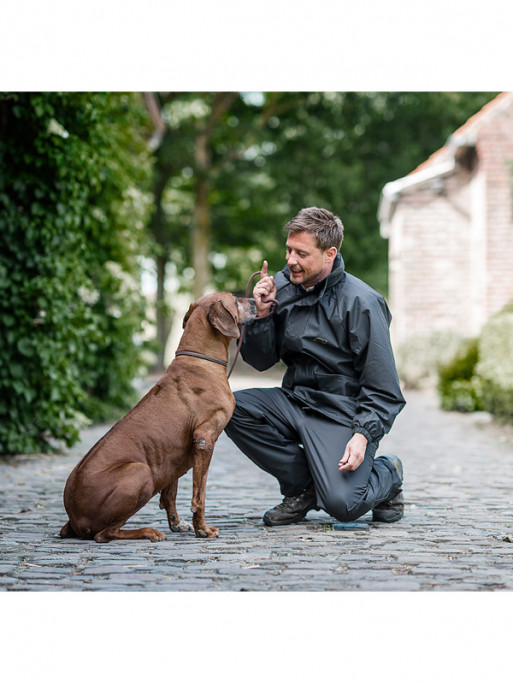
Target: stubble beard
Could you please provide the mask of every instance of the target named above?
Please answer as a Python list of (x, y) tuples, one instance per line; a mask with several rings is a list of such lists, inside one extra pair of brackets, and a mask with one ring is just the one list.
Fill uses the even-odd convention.
[(300, 285), (306, 288), (314, 286), (318, 282), (322, 279), (323, 272), (322, 270), (310, 276), (306, 277), (305, 273), (301, 270), (298, 274), (289, 269), (290, 275), (292, 282), (296, 285)]

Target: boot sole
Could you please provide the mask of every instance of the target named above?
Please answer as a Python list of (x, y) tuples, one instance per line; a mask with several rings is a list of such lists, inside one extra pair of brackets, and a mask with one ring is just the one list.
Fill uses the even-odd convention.
[(304, 514), (302, 517), (298, 517), (290, 520), (282, 521), (272, 521), (264, 516), (263, 521), (266, 526), (284, 526), (292, 524), (303, 521), (305, 518)]
[(373, 522), (386, 523), (391, 523), (396, 522), (403, 518), (404, 516), (404, 511), (400, 511), (402, 512), (398, 513), (394, 516), (387, 519), (376, 517), (373, 514), (373, 519), (372, 517)]
[(281, 521), (273, 521), (267, 517), (267, 513), (263, 517), (263, 521), (266, 526), (284, 526), (292, 524), (303, 521), (310, 510), (314, 510), (318, 511), (322, 509), (314, 507), (292, 519)]

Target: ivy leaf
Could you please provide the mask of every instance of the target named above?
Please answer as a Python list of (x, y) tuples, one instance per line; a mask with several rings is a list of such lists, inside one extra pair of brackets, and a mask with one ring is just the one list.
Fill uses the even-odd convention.
[(30, 357), (33, 355), (33, 345), (31, 340), (27, 338), (22, 338), (18, 340), (17, 345), (18, 350), (23, 356)]

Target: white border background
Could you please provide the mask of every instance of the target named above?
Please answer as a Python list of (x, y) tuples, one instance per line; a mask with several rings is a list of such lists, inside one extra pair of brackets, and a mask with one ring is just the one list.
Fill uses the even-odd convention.
[(513, 40), (510, 20), (512, 12), (505, 0), (366, 0), (237, 0), (90, 0), (80, 3), (69, 0), (3, 0), (1, 12), (1, 84), (3, 89), (82, 90), (260, 90), (505, 90), (512, 77)]

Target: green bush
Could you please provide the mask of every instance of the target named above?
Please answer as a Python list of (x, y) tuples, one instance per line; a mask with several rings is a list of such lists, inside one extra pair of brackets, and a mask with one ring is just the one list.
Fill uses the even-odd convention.
[(508, 422), (513, 422), (513, 304), (509, 304), (499, 313), (489, 319), (483, 328), (478, 339), (465, 342), (460, 348), (451, 361), (439, 367), (439, 378), (438, 389), (442, 408), (449, 410), (471, 411), (485, 410)]
[(513, 422), (513, 307), (511, 303), (498, 314), (489, 319), (482, 331), (479, 341), (479, 355), (480, 359), (476, 371), (482, 379), (484, 409), (509, 422)]
[(83, 414), (94, 415), (96, 401), (119, 406), (126, 404), (139, 363), (133, 339), (140, 328), (144, 307), (135, 285), (138, 275), (137, 255), (141, 250), (144, 220), (148, 202), (135, 187), (146, 180), (149, 167), (134, 129), (138, 113), (131, 96), (113, 94), (61, 93), (0, 93), (0, 453), (50, 451), (52, 440), (63, 440), (68, 446), (76, 441)]
[(471, 339), (463, 342), (451, 360), (444, 364), (440, 364), (438, 371), (438, 391), (441, 402), (441, 407), (446, 410), (454, 410), (464, 412), (483, 410), (483, 388), (481, 378), (475, 374), (479, 356), (478, 339)]

